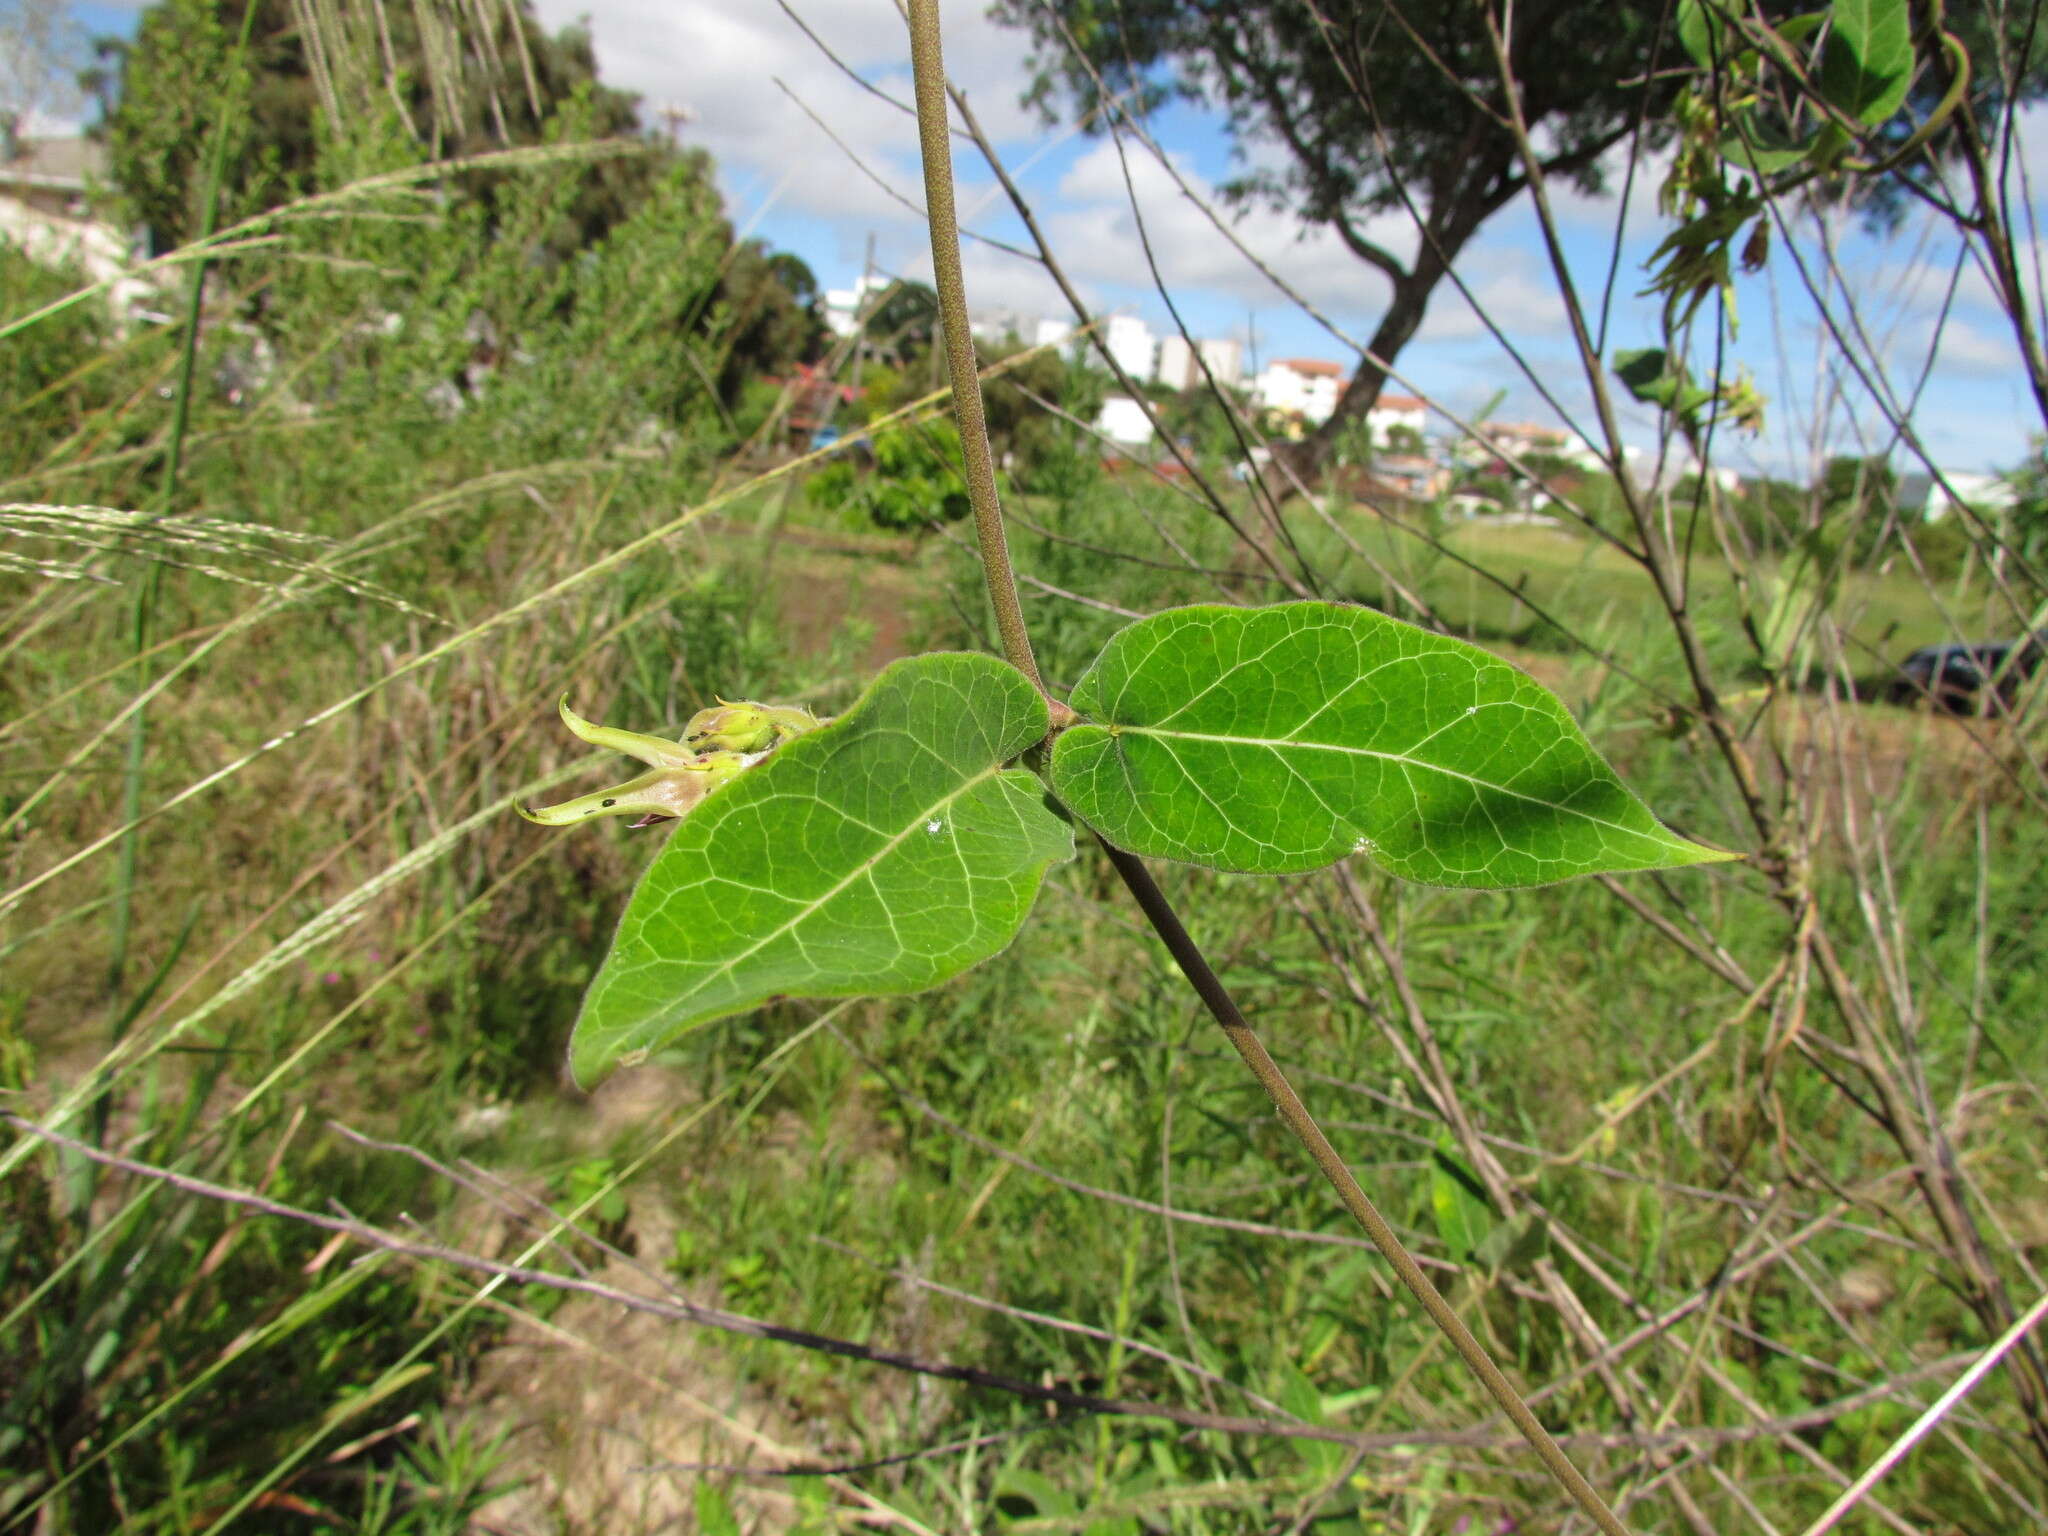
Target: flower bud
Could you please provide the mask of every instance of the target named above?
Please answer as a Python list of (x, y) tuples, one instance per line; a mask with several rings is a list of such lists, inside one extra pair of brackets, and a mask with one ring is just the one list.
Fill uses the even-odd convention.
[(696, 751), (719, 750), (764, 753), (792, 737), (816, 728), (819, 723), (809, 711), (798, 707), (777, 707), (749, 701), (729, 702), (721, 700), (718, 705), (698, 712), (685, 726), (684, 743)]
[(544, 808), (519, 808), (521, 816), (540, 825), (567, 826), (592, 817), (616, 815), (641, 818), (634, 825), (683, 817), (715, 789), (754, 764), (790, 737), (815, 728), (818, 722), (807, 710), (746, 703), (726, 704), (699, 712), (688, 724), (683, 743), (594, 724), (570, 710), (565, 695), (558, 708), (565, 726), (582, 741), (626, 754), (648, 765), (650, 771), (619, 785)]

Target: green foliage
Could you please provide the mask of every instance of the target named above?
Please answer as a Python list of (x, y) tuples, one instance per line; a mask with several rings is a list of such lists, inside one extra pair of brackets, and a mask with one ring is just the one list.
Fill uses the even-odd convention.
[(608, 960), (592, 987), (572, 1038), (571, 1067), (585, 1084), (691, 1028), (781, 995), (827, 997), (899, 994), (926, 989), (1008, 945), (1028, 911), (1047, 866), (1072, 856), (1071, 832), (1045, 806), (1035, 778), (1001, 766), (1046, 732), (1045, 704), (1017, 672), (990, 657), (937, 654), (908, 659), (887, 668), (854, 708), (830, 726), (800, 737), (717, 793), (683, 822), (637, 887)]
[[(112, 382), (108, 376), (107, 349), (115, 341), (100, 305), (88, 303), (74, 306), (0, 344), (0, 401), (7, 402), (6, 430), (0, 433), (0, 474), (18, 474), (30, 467), (51, 440), (62, 437), (109, 402)], [(0, 239), (0, 324), (32, 313), (85, 285), (76, 270), (43, 266)]]
[[(1056, 351), (1044, 351), (1012, 367), (984, 387), (985, 411), (992, 452), (1019, 484), (1032, 486), (1048, 459), (1061, 454), (1074, 430), (1045, 408), (1049, 405), (1081, 420), (1092, 420), (1099, 407), (1100, 386), (1093, 372), (1069, 362)], [(1013, 357), (1018, 348), (977, 348), (984, 368)]]
[(938, 334), (938, 309), (936, 295), (929, 285), (913, 280), (900, 280), (891, 286), (867, 318), (863, 341), (873, 354), (901, 366), (914, 357), (929, 353)]
[(1450, 1137), (1444, 1135), (1431, 1150), (1430, 1203), (1438, 1236), (1450, 1253), (1461, 1260), (1476, 1255), (1487, 1242), (1492, 1230), (1492, 1212), (1482, 1185), (1458, 1156), (1456, 1146)]
[(820, 310), (817, 280), (803, 260), (788, 252), (771, 252), (762, 241), (749, 239), (731, 250), (718, 290), (724, 339), (724, 365), (719, 377), (719, 396), (729, 403), (739, 400), (751, 381), (818, 358), (827, 332)]
[[(548, 36), (523, 0), (496, 9), (488, 29), (435, 5), (301, 11), (288, 0), (254, 0), (249, 53), (237, 56), (244, 9), (236, 0), (159, 0), (144, 13), (134, 41), (122, 50), (115, 104), (104, 126), (113, 177), (131, 219), (147, 226), (160, 249), (180, 245), (197, 233), (196, 203), (210, 146), (219, 132), (229, 135), (221, 213), (223, 225), (260, 212), (314, 187), (322, 154), (320, 130), (391, 116), (422, 159), (441, 159), (542, 142), (562, 105), (579, 96), (587, 102), (590, 132), (599, 137), (636, 134), (635, 97), (597, 84), (590, 39), (578, 29)], [(628, 214), (650, 187), (647, 168), (623, 163), (578, 185), (570, 215), (572, 248), (595, 239)]]
[[(283, 372), (329, 409), (362, 414), (388, 410), (403, 421), (466, 416), (465, 433), (506, 435), (534, 457), (569, 457), (650, 420), (657, 429), (679, 422), (702, 403), (731, 343), (726, 319), (714, 304), (727, 234), (709, 164), (703, 156), (662, 156), (647, 195), (594, 240), (569, 254), (551, 254), (576, 226), (589, 172), (569, 158), (497, 174), (489, 198), (454, 197), (422, 223), (422, 197), (411, 188), (358, 199), (341, 218), (290, 226), (289, 256), (273, 268), (259, 322)], [(324, 138), (314, 175), (323, 188), (419, 163), (419, 150), (389, 111)], [(591, 132), (590, 102), (579, 95), (547, 124), (549, 142), (570, 147)]]
[[(1369, 348), (1381, 366), (1390, 366), (1416, 333), (1436, 284), (1485, 222), (1520, 195), (1525, 185), (1510, 121), (1518, 115), (1542, 150), (1546, 176), (1592, 194), (1602, 190), (1606, 152), (1631, 133), (1652, 149), (1669, 136), (1665, 109), (1677, 89), (1660, 66), (1669, 8), (1660, 0), (1591, 5), (1579, 0), (1537, 0), (1503, 12), (1482, 0), (1447, 0), (1421, 11), (1386, 0), (1351, 0), (1307, 9), (1287, 2), (1189, 6), (1181, 1), (1001, 0), (993, 14), (1032, 33), (1037, 45), (1031, 98), (1044, 107), (1064, 92), (1078, 121), (1101, 133), (1122, 110), (1137, 114), (1176, 96), (1222, 111), (1240, 141), (1285, 146), (1285, 155), (1225, 187), (1234, 200), (1290, 206), (1311, 222), (1326, 225), (1394, 288)], [(1370, 216), (1409, 210), (1429, 233), (1421, 257), (1406, 258), (1367, 235)], [(1353, 391), (1310, 441), (1325, 450), (1374, 394)], [(1510, 113), (1488, 25), (1489, 16), (1502, 17), (1517, 99)]]
[[(429, 1402), (421, 1369), (386, 1378), (426, 1333), (415, 1285), (381, 1259), (314, 1265), (325, 1238), (313, 1229), (250, 1223), (226, 1206), (181, 1200), (152, 1182), (107, 1174), (75, 1156), (55, 1183), (33, 1164), (0, 1178), (0, 1314), (9, 1368), (0, 1374), (0, 1529), (23, 1529), (23, 1516), (53, 1530), (179, 1531), (195, 1509), (224, 1510), (250, 1492), (249, 1483), (300, 1442), (369, 1428), (360, 1415), (374, 1407), (394, 1417)], [(217, 1051), (184, 1096), (144, 1099), (123, 1149), (145, 1160), (183, 1165), (195, 1177), (230, 1183), (255, 1177), (285, 1129), (282, 1114), (251, 1117), (218, 1136), (198, 1116), (231, 1055)], [(371, 1219), (388, 1219), (402, 1200), (417, 1204), (423, 1190), (402, 1180), (380, 1185), (340, 1159), (301, 1171)], [(390, 1513), (420, 1503), (463, 1521), (488, 1497), (488, 1469), (481, 1478), (387, 1487), (365, 1501)], [(20, 1090), (29, 1064), (11, 1021), (0, 1017), (0, 1089)]]
[[(514, 1260), (509, 1227), (400, 1156), (340, 1154), (331, 1119), (549, 1195), (689, 1283), (773, 1322), (1064, 1386), (1360, 1430), (1466, 1430), (1488, 1411), (1338, 1225), (1232, 1059), (1191, 1025), (1155, 944), (1114, 911), (1099, 862), (1065, 864), (1010, 947), (932, 993), (845, 1008), (830, 1031), (775, 1003), (680, 1037), (628, 1092), (585, 1102), (555, 1084), (566, 1030), (654, 838), (609, 827), (555, 842), (484, 808), (565, 759), (545, 706), (567, 686), (604, 718), (680, 723), (721, 691), (844, 705), (875, 649), (986, 645), (969, 558), (948, 541), (863, 540), (862, 564), (707, 522), (558, 589), (706, 494), (727, 436), (711, 405), (747, 311), (714, 272), (725, 232), (705, 179), (658, 155), (667, 208), (585, 241), (574, 211), (606, 173), (568, 163), (379, 199), (214, 270), (181, 505), (336, 541), (307, 547), (451, 622), (422, 619), (318, 582), (287, 598), (166, 567), (159, 651), (133, 654), (133, 556), (93, 556), (116, 587), (0, 576), (12, 623), (0, 679), (7, 811), (148, 686), (164, 685), (145, 756), (134, 952), (153, 965), (197, 902), (195, 936), (135, 1040), (207, 1014), (110, 1089), (104, 1144), (196, 1174)], [(1591, 881), (1530, 895), (1395, 884), (1361, 860), (1344, 870), (1387, 931), (1376, 952), (1334, 879), (1259, 881), (1167, 864), (1157, 874), (1232, 984), (1315, 1086), (1342, 1154), (1392, 1190), (1390, 1217), (1458, 1277), (1459, 1304), (1518, 1380), (1559, 1384), (1545, 1417), (1615, 1448), (1644, 1427), (1585, 1371), (1584, 1326), (1621, 1341), (1652, 1315), (1685, 1320), (1629, 1349), (1629, 1382), (1695, 1450), (1640, 1488), (1644, 1525), (1683, 1523), (1663, 1492), (1683, 1476), (1716, 1527), (1750, 1520), (1709, 1473), (1783, 1530), (1807, 1524), (1834, 1491), (1796, 1452), (1868, 1466), (1942, 1378), (1817, 1422), (1829, 1402), (1985, 1347), (1924, 1243), (1830, 1216), (1835, 1190), (1900, 1209), (1896, 1156), (1798, 1057), (1811, 1044), (1849, 1073), (1817, 978), (1754, 1011)], [(609, 1475), (531, 1449), (582, 1428), (638, 1448), (646, 1426), (587, 1354), (475, 1323), (476, 1278), (325, 1248), (324, 1235), (6, 1142), (0, 1191), (0, 1526), (68, 1530), (456, 1532), (505, 1521), (479, 1508), (499, 1487)], [(1954, 1107), (1960, 1165), (2018, 1235), (1995, 1259), (2019, 1292), (2040, 1228), (2036, 1116), (2004, 1086), (2043, 1078), (2048, 866), (2022, 722), (1916, 718), (1772, 686), (1727, 698), (1776, 797), (1814, 807), (1810, 892), (1850, 986), (1909, 1017), (1930, 1103)], [(1512, 1465), (1423, 1447), (1349, 1466), (1345, 1447), (1049, 1416), (1039, 1405), (696, 1332), (686, 1346), (689, 1390), (845, 1462), (971, 1445), (769, 1495), (698, 1487), (698, 1524), (825, 1533), (862, 1518), (926, 1528), (1412, 1531), (1556, 1523), (1556, 1506)], [(1742, 824), (1701, 738), (1665, 713), (1687, 677), (1640, 564), (1562, 529), (1449, 527), (1444, 552), (1340, 507), (1338, 529), (1290, 519), (1321, 590), (1433, 617), (1538, 670), (1647, 800), (1688, 827)], [(1958, 519), (1908, 530), (1923, 555), (1951, 540), (1955, 587), (1931, 594), (1850, 533), (1886, 511), (1868, 469), (1817, 487), (1760, 484), (1725, 507), (1766, 553), (1737, 571), (1701, 536), (1684, 574), (1713, 667), (1748, 665), (1745, 601), (1773, 634), (1814, 603), (1858, 664), (1952, 632), (2004, 632)], [(22, 499), (155, 506), (177, 327), (113, 328), (84, 306), (0, 345), (0, 438)], [(1016, 421), (1013, 547), (1031, 575), (1136, 613), (1245, 588), (1243, 547), (1028, 409)], [(28, 894), (0, 939), (0, 1106), (41, 1108), (92, 1071), (108, 1017), (104, 867), (90, 861)], [(2011, 1529), (2009, 1486), (2033, 1487), (2009, 1393), (1994, 1374), (1935, 1440), (1891, 1470), (1884, 1496), (1930, 1528)], [(1791, 923), (1751, 867), (1633, 888), (1755, 978), (1770, 976)], [(1609, 1278), (1568, 1330), (1534, 1283), (1544, 1224), (1493, 1213), (1437, 1106), (1449, 1092), (1509, 1175)], [(13, 886), (117, 826), (118, 736), (6, 836)], [(529, 1286), (491, 1291), (492, 1316), (551, 1317), (652, 1376), (670, 1327)], [(319, 136), (309, 187), (423, 158), (405, 124), (361, 110)], [(1046, 677), (1079, 679), (1123, 620), (1037, 591), (1026, 596)], [(1388, 1054), (1412, 999), (1441, 1072), (1412, 1079)], [(65, 286), (0, 256), (16, 314)], [(931, 379), (917, 352), (866, 377), (897, 400)], [(1756, 1409), (1803, 1418), (1796, 1442), (1756, 1433)], [(689, 1445), (628, 1453), (735, 1459), (692, 1426)], [(1174, 429), (1231, 455), (1210, 410)], [(1619, 1485), (1644, 1465), (1618, 1447), (1594, 1473)], [(554, 114), (563, 148), (594, 120), (572, 103)], [(560, 1274), (591, 1255), (575, 1243), (529, 1262)], [(1859, 1266), (1893, 1294), (1850, 1306)], [(617, 1484), (579, 1490), (618, 1525)], [(1893, 848), (1882, 888), (1852, 866)]]
[[(1361, 609), (1300, 602), (1261, 609), (1175, 608), (1119, 632), (1073, 692), (1084, 722), (1062, 732), (1051, 752), (1050, 782), (1080, 817), (1132, 852), (1267, 874), (1312, 869), (1359, 852), (1406, 879), (1481, 887), (1537, 884), (1597, 872), (1669, 868), (1727, 857), (1667, 833), (1599, 758), (1555, 696), (1486, 652)], [(1046, 733), (1045, 703), (1014, 669), (984, 656), (935, 654), (895, 663), (839, 722), (795, 738), (691, 810), (635, 891), (612, 951), (586, 999), (571, 1047), (572, 1070), (586, 1084), (697, 1026), (779, 996), (834, 997), (912, 993), (935, 985), (1007, 946), (1028, 911), (1045, 868), (1072, 855), (1071, 838), (1026, 775), (1001, 768)]]
[(1667, 294), (1667, 315), (1681, 324), (1710, 293), (1732, 301), (1732, 263), (1739, 241), (1743, 268), (1756, 271), (1768, 258), (1772, 203), (1789, 199), (1813, 182), (1826, 180), (1880, 222), (1897, 218), (1907, 182), (1935, 175), (1939, 160), (1962, 146), (1957, 123), (1969, 118), (1981, 133), (2014, 101), (2029, 101), (2048, 89), (2048, 51), (2033, 21), (1978, 7), (1954, 7), (1917, 33), (1909, 0), (1836, 0), (1823, 10), (1800, 10), (1768, 0), (1682, 0), (1676, 29), (1697, 73), (1673, 104), (1681, 142), (1662, 195), (1665, 208), (1682, 219), (1652, 257), (1652, 290)]
[(1362, 609), (1298, 602), (1261, 609), (1190, 607), (1156, 615), (1122, 630), (1076, 687), (1072, 703), (1088, 722), (1063, 733), (1053, 750), (1052, 783), (1077, 814), (1132, 851), (1233, 870), (1274, 873), (1314, 869), (1356, 853), (1409, 880), (1490, 888), (1539, 884), (1597, 872), (1667, 868), (1724, 858), (1666, 831), (1602, 761), (1555, 697), (1515, 668), (1477, 648)]
[(871, 526), (890, 531), (927, 531), (936, 524), (961, 521), (972, 509), (959, 473), (960, 445), (956, 427), (945, 420), (900, 425), (878, 432), (872, 439), (872, 468), (863, 471), (843, 456), (811, 477), (806, 491), (817, 505), (854, 508)]
[(1884, 123), (1904, 104), (1915, 63), (1907, 5), (1901, 0), (1834, 0), (1828, 10), (1829, 25), (1819, 73), (1819, 87), (1829, 103), (1870, 127)]

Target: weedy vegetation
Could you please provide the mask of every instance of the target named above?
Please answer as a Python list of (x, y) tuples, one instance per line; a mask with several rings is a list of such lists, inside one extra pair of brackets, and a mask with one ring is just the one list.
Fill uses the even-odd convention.
[[(1871, 300), (1834, 265), (1841, 221), (1910, 206), (1942, 222), (2009, 320), (2013, 365), (2048, 420), (2048, 366), (2017, 122), (2045, 78), (2031, 10), (1741, 4), (1181, 7), (1004, 4), (1041, 43), (1041, 97), (1143, 158), (1162, 69), (1246, 127), (1299, 130), (1278, 194), (1324, 222), (1404, 211), (1422, 254), (1354, 247), (1396, 294), (1354, 377), (1328, 430), (1275, 443), (1233, 390), (1151, 391), (1125, 376), (966, 99), (948, 93), (933, 0), (907, 8), (936, 280), (875, 295), (852, 338), (825, 336), (802, 263), (734, 237), (705, 159), (641, 131), (577, 34), (549, 38), (522, 7), (163, 3), (131, 47), (109, 107), (119, 206), (157, 231), (159, 252), (117, 283), (0, 245), (0, 1532), (923, 1531), (927, 1532), (2010, 1531), (2048, 1525), (2048, 1189), (2043, 1189), (2048, 783), (2037, 679), (2016, 673), (1955, 714), (1898, 670), (1908, 648), (2048, 625), (2038, 462), (2010, 505), (1926, 524), (1896, 510), (1894, 475), (1934, 466)], [(1554, 518), (1508, 525), (1357, 480), (1358, 424), (1478, 225), (1512, 201), (1535, 210), (1577, 372), (1528, 378), (1591, 445), (1592, 464), (1534, 463), (1438, 400), (1438, 419), (1501, 466), (1482, 490)], [(1767, 271), (1818, 315), (1833, 405), (1883, 430), (1800, 485), (1647, 475), (1623, 438), (1630, 409), (1706, 469), (1774, 406), (1721, 362), (1740, 268)], [(953, 146), (984, 156), (1096, 359), (970, 339), (951, 202)], [(1552, 200), (1613, 174), (1663, 177), (1664, 238), (1644, 273), (1566, 258)], [(1162, 428), (1158, 463), (1113, 453), (1089, 425), (1116, 386)], [(1655, 334), (1609, 334), (1609, 298), (1633, 283), (1661, 296)]]

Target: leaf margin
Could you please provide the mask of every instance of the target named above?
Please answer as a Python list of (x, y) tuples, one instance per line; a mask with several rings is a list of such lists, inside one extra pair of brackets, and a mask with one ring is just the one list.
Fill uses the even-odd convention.
[[(998, 658), (973, 652), (933, 652), (899, 659), (880, 671), (844, 715), (783, 745), (775, 754), (717, 790), (677, 826), (643, 872), (622, 912), (617, 932), (582, 1001), (569, 1043), (570, 1075), (587, 1090), (619, 1067), (632, 1065), (696, 1028), (752, 1010), (777, 997), (829, 998), (907, 996), (936, 987), (999, 953), (1014, 940), (1035, 903), (1046, 872), (1073, 856), (1073, 828), (1050, 806), (1043, 785), (1029, 772), (1003, 766), (1043, 738), (1050, 725), (1046, 700), (1018, 670)], [(716, 859), (710, 844), (741, 815), (790, 792), (788, 783), (811, 771), (814, 761), (845, 749), (857, 732), (871, 729), (878, 704), (893, 690), (911, 689), (938, 671), (978, 672), (984, 682), (999, 683), (1019, 717), (1006, 722), (987, 768), (965, 775), (954, 788), (904, 819), (904, 828), (836, 885), (748, 952), (786, 934), (916, 833), (919, 824), (986, 784), (1014, 810), (1036, 803), (1048, 824), (1035, 828), (1045, 843), (1009, 879), (1015, 887), (1015, 916), (993, 944), (941, 974), (891, 985), (868, 978), (795, 990), (759, 987), (753, 997), (707, 1011), (657, 1010), (625, 1025), (595, 1022), (619, 973), (631, 967), (671, 963), (674, 958), (622, 953), (645, 942), (643, 902), (662, 899), (657, 881), (681, 859), (700, 855), (708, 866)]]

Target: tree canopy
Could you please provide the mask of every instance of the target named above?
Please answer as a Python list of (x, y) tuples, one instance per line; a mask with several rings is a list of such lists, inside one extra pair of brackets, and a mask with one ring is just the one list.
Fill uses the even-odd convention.
[[(358, 7), (306, 12), (287, 0), (254, 0), (248, 53), (237, 62), (242, 8), (222, 0), (162, 0), (144, 13), (135, 40), (120, 50), (117, 85), (101, 131), (109, 144), (111, 172), (133, 218), (147, 226), (160, 249), (191, 238), (207, 147), (223, 122), (231, 134), (221, 213), (235, 219), (275, 206), (308, 187), (317, 159), (319, 114), (335, 119), (393, 109), (425, 155), (438, 159), (542, 141), (561, 106), (578, 97), (592, 137), (637, 134), (636, 97), (599, 83), (589, 36), (576, 28), (549, 36), (523, 0), (494, 9), (487, 23), (431, 5), (376, 8), (374, 28)], [(659, 171), (644, 161), (623, 160), (596, 169), (577, 214), (587, 240), (624, 216), (634, 191)], [(311, 29), (302, 23), (307, 14), (326, 18)]]
[[(1278, 143), (1287, 153), (1279, 170), (1250, 172), (1225, 190), (1236, 200), (1266, 198), (1332, 230), (1356, 256), (1388, 279), (1393, 295), (1369, 347), (1389, 364), (1416, 332), (1437, 283), (1479, 228), (1526, 186), (1489, 25), (1487, 0), (1446, 0), (1427, 6), (1351, 0), (1308, 6), (1273, 0), (1217, 6), (1174, 0), (999, 0), (995, 13), (1036, 36), (1034, 97), (1043, 105), (1063, 95), (1082, 119), (1101, 126), (1114, 96), (1149, 107), (1175, 96), (1222, 110), (1240, 139)], [(1506, 57), (1546, 175), (1592, 193), (1602, 189), (1602, 157), (1641, 122), (1655, 139), (1673, 86), (1651, 77), (1677, 44), (1665, 41), (1666, 0), (1526, 0), (1509, 9)], [(1309, 440), (1309, 456), (1319, 460), (1345, 423), (1370, 408), (1385, 380), (1384, 369), (1368, 361), (1357, 370), (1330, 421)], [(1371, 216), (1404, 210), (1420, 228), (1416, 252), (1405, 255), (1368, 231)]]

